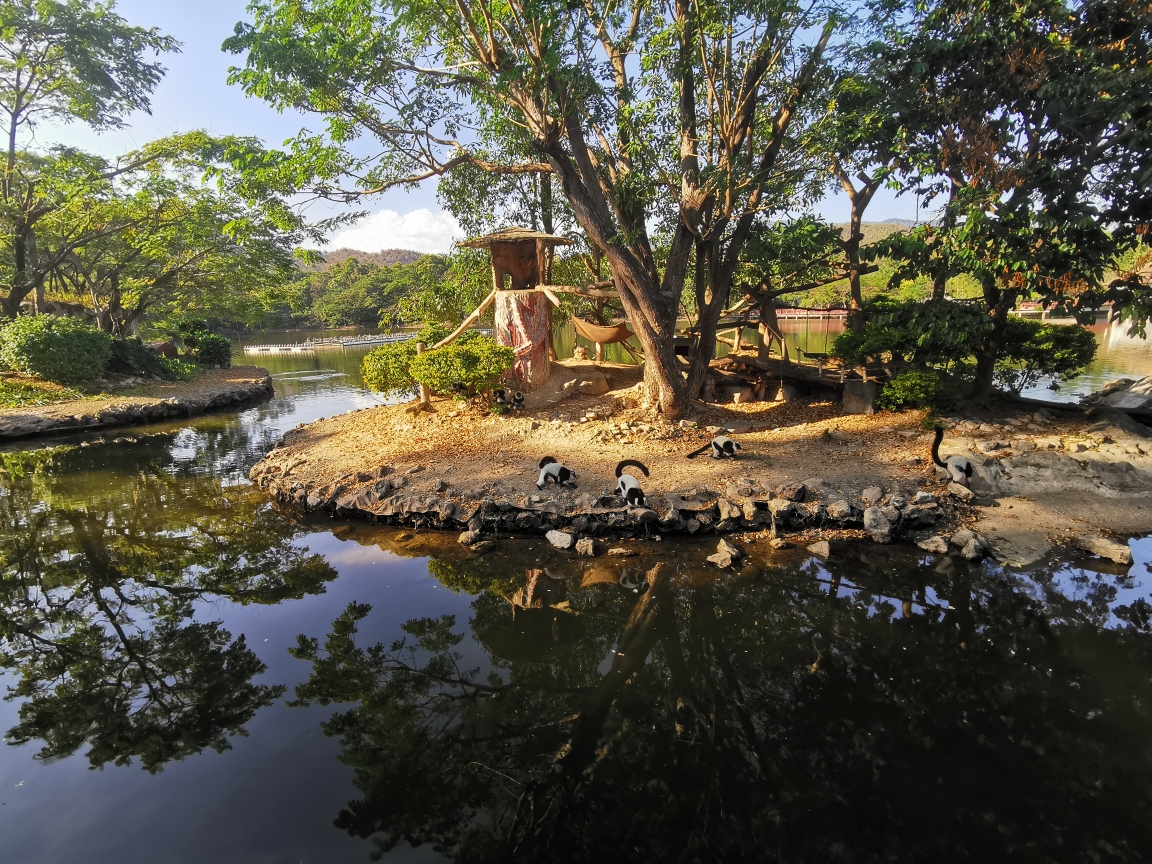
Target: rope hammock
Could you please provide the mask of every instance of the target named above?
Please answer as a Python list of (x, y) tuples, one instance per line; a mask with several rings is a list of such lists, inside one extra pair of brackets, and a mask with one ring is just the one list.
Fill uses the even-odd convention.
[(614, 344), (619, 343), (632, 358), (638, 362), (637, 354), (627, 343), (634, 335), (625, 320), (606, 326), (593, 323), (572, 315), (573, 323), (578, 334), (590, 342), (601, 344)]

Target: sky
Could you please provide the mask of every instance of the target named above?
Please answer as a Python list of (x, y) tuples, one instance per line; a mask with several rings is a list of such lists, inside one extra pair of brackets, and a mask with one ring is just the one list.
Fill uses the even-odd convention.
[[(319, 119), (290, 112), (280, 114), (263, 101), (249, 98), (226, 82), (228, 67), (242, 64), (242, 57), (227, 54), (219, 49), (238, 21), (246, 18), (246, 0), (119, 0), (116, 7), (121, 17), (138, 26), (155, 27), (184, 43), (180, 53), (166, 55), (162, 60), (168, 71), (153, 95), (151, 114), (137, 113), (130, 117), (126, 128), (97, 134), (81, 124), (38, 129), (35, 145), (67, 144), (111, 157), (139, 147), (150, 140), (200, 128), (216, 134), (255, 136), (275, 147), (305, 128), (319, 129)], [(390, 190), (355, 209), (370, 211), (369, 215), (329, 237), (328, 248), (346, 247), (371, 252), (389, 248), (402, 248), (425, 252), (446, 252), (462, 234), (454, 218), (439, 207), (431, 180), (414, 191)], [(917, 218), (915, 201), (884, 189), (878, 192), (868, 210), (869, 221)], [(836, 192), (819, 204), (816, 212), (833, 222), (845, 222), (848, 217), (848, 204), (842, 193)], [(333, 212), (318, 204), (309, 214), (318, 219)]]

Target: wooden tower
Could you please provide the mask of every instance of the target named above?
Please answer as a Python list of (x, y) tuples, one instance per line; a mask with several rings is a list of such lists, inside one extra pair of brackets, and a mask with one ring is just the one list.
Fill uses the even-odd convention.
[(549, 283), (553, 248), (558, 245), (570, 245), (571, 241), (565, 238), (514, 226), (491, 234), (463, 241), (460, 245), (475, 248), (486, 248), (490, 250), (495, 310), (495, 335), (498, 343), (512, 348), (516, 355), (510, 375), (509, 386), (531, 393), (550, 379), (551, 367), (548, 348), (552, 321), (551, 300), (537, 287)]

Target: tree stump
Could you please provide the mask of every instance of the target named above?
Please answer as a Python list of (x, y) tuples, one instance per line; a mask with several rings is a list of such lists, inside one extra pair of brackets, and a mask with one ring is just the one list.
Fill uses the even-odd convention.
[(498, 291), (495, 300), (495, 334), (498, 344), (513, 348), (516, 356), (509, 376), (509, 386), (530, 393), (550, 380), (551, 365), (548, 353), (548, 336), (551, 326), (551, 303), (543, 293), (519, 293), (511, 291)]

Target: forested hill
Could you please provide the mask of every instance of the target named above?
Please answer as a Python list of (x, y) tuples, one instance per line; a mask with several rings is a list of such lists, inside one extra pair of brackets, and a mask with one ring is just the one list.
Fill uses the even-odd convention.
[(378, 266), (389, 266), (397, 264), (412, 264), (424, 253), (403, 249), (388, 249), (377, 252), (367, 252), (346, 248), (341, 248), (324, 254), (324, 263), (318, 266), (311, 267), (307, 266), (301, 269), (325, 271), (330, 268), (343, 263), (349, 259), (354, 258), (363, 264), (370, 264)]

